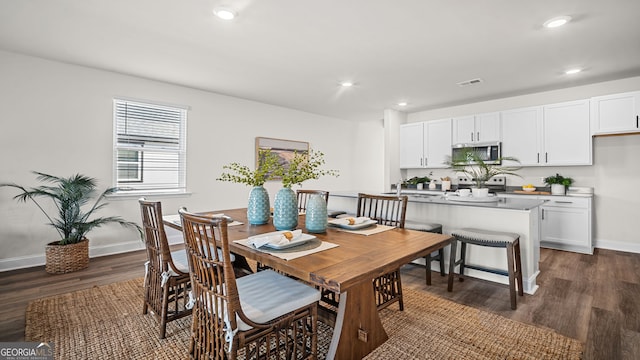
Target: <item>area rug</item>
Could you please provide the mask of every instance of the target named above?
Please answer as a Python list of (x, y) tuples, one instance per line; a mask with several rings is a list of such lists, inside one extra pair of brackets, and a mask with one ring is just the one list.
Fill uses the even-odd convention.
[[(55, 342), (56, 359), (183, 359), (187, 356), (190, 325), (190, 317), (171, 322), (167, 327), (166, 339), (158, 339), (158, 322), (154, 316), (142, 314), (142, 278), (33, 301), (27, 306), (25, 336), (26, 341)], [(385, 308), (381, 313), (382, 321), (390, 339), (365, 358), (368, 359), (581, 359), (583, 346), (579, 341), (558, 334), (551, 330), (525, 324), (449, 301), (426, 293), (404, 288), (405, 312)], [(324, 360), (332, 334), (331, 328), (321, 323), (319, 327), (319, 358)]]

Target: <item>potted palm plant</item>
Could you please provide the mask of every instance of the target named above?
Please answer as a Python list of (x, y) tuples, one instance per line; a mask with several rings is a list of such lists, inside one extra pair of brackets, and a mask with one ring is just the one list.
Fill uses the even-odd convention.
[(568, 187), (573, 183), (573, 179), (568, 177), (563, 176), (556, 172), (556, 175), (550, 176), (545, 178), (544, 181), (546, 184), (551, 186), (551, 195), (565, 195), (566, 187)]
[[(115, 216), (92, 218), (93, 214), (107, 205), (104, 201), (106, 195), (113, 193), (117, 188), (109, 188), (100, 194), (90, 208), (86, 212), (82, 207), (89, 203), (96, 193), (96, 179), (78, 174), (65, 178), (37, 172), (37, 180), (48, 184), (31, 188), (27, 188), (13, 183), (4, 183), (0, 186), (13, 187), (21, 191), (14, 199), (25, 202), (29, 200), (33, 201), (49, 221), (49, 225), (56, 229), (61, 239), (47, 244), (45, 253), (46, 257), (45, 271), (52, 274), (72, 272), (86, 268), (89, 262), (87, 233), (94, 229), (106, 224), (115, 223), (137, 229), (142, 238), (141, 228), (136, 224)], [(57, 208), (58, 217), (50, 215), (36, 199), (43, 198), (51, 200)]]
[[(518, 166), (502, 166), (486, 163), (476, 152), (471, 149), (466, 149), (459, 154), (456, 158), (448, 157), (446, 162), (455, 172), (464, 174), (471, 178), (475, 182), (475, 186), (472, 190), (473, 197), (482, 197), (488, 195), (488, 189), (485, 185), (488, 180), (497, 175), (512, 175), (520, 177), (521, 176), (514, 172), (522, 168)], [(519, 163), (519, 160), (513, 157), (500, 157), (497, 162), (507, 161), (511, 161)]]

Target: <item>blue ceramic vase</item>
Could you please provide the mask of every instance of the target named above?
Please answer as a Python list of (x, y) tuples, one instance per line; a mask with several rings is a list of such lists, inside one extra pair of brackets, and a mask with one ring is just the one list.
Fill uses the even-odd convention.
[(296, 228), (298, 224), (298, 207), (296, 194), (290, 187), (284, 187), (276, 194), (274, 204), (273, 223), (276, 230), (291, 230)]
[(305, 219), (305, 225), (307, 232), (312, 233), (321, 233), (326, 232), (328, 222), (327, 213), (327, 204), (324, 197), (318, 194), (315, 194), (310, 196), (309, 200), (306, 206)]
[(269, 196), (267, 190), (262, 186), (256, 186), (250, 192), (247, 210), (247, 219), (251, 225), (260, 225), (268, 223), (270, 216), (270, 205)]

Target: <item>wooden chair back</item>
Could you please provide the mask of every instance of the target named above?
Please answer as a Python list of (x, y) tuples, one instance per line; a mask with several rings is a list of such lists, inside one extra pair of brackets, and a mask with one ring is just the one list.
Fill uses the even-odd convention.
[(139, 201), (141, 212), (147, 261), (145, 265), (144, 292), (143, 314), (147, 314), (149, 307), (160, 320), (159, 334), (161, 339), (166, 337), (166, 323), (190, 315), (192, 310), (187, 307), (188, 301), (188, 292), (190, 288), (190, 277), (188, 273), (177, 268), (171, 254), (163, 224), (161, 202), (147, 201), (142, 197)]
[(305, 211), (308, 202), (311, 196), (316, 194), (324, 197), (326, 203), (328, 202), (329, 196), (329, 192), (321, 190), (307, 190), (299, 189), (297, 191), (298, 211)]
[[(193, 308), (192, 343), (191, 349), (196, 352), (209, 349), (206, 354), (191, 354), (193, 358), (215, 354), (212, 358), (221, 359), (226, 358), (232, 344), (238, 344), (231, 331), (238, 329), (236, 313), (243, 319), (233, 266), (231, 261), (227, 230), (227, 220), (223, 218), (216, 218), (206, 217), (191, 213), (183, 208), (178, 211), (181, 216), (183, 232), (189, 265), (193, 295), (196, 300)], [(194, 341), (210, 341), (210, 346), (193, 344)], [(217, 251), (215, 247), (219, 247), (223, 251)]]
[[(207, 217), (187, 212), (183, 207), (180, 211), (195, 303), (193, 309), (190, 351), (191, 358), (200, 359), (236, 359), (239, 352), (244, 352), (245, 358), (274, 359), (284, 358), (289, 359), (317, 359), (317, 301), (306, 304), (262, 323), (257, 323), (248, 318), (241, 307), (238, 288), (231, 259), (226, 219)], [(249, 308), (256, 309), (251, 303), (269, 296), (269, 288), (254, 284), (250, 285), (245, 281), (244, 285), (247, 292), (244, 296)], [(254, 276), (269, 275), (261, 278), (273, 282), (272, 274), (289, 283), (283, 285), (283, 281), (275, 282), (275, 286), (307, 286), (271, 271), (244, 277), (244, 281)], [(258, 289), (257, 295), (252, 292)]]
[(146, 250), (149, 263), (147, 266), (150, 274), (161, 274), (171, 269), (177, 273), (181, 273), (173, 264), (162, 218), (162, 207), (160, 201), (151, 201), (141, 198), (139, 201), (141, 211), (143, 231)]
[(404, 228), (405, 224), (405, 216), (408, 199), (408, 196), (388, 196), (359, 193), (357, 207), (356, 216), (360, 217), (365, 216), (375, 220), (379, 223), (377, 224), (392, 226), (400, 228)]

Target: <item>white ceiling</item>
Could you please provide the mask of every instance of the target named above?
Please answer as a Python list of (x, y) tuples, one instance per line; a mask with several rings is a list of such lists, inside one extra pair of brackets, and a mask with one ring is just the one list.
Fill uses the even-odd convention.
[[(245, 0), (225, 2), (210, 0), (1, 0), (0, 5), (0, 49), (148, 78), (338, 118), (358, 120), (380, 120), (385, 108), (399, 108), (394, 104), (403, 100), (410, 104), (402, 110), (410, 112), (573, 86), (640, 75), (640, 0), (395, 0)], [(239, 15), (233, 22), (222, 21), (212, 15), (213, 8), (223, 4), (236, 9)], [(543, 21), (558, 15), (570, 15), (574, 20), (566, 26), (555, 29), (542, 29)], [(459, 88), (457, 82), (482, 77), (482, 84)], [(564, 70), (575, 66), (585, 68), (584, 72), (571, 76), (563, 75)], [(340, 88), (338, 83), (349, 79), (357, 84), (351, 88)]]

